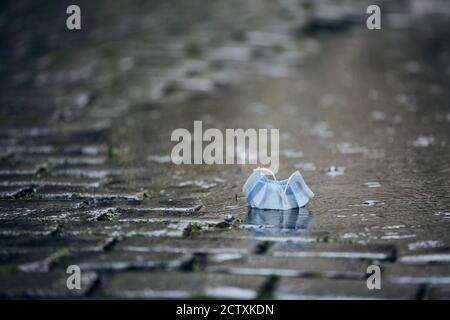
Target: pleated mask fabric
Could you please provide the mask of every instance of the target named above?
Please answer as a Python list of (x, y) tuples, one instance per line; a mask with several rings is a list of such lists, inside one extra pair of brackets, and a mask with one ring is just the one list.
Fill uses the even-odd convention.
[[(256, 168), (247, 180), (243, 187), (243, 191), (249, 204), (253, 208), (279, 210), (288, 210), (305, 206), (314, 195), (310, 188), (306, 184), (302, 176), (299, 171), (295, 171), (288, 179), (284, 180), (278, 181), (272, 171), (266, 168)], [(264, 172), (272, 175), (273, 180), (268, 178), (263, 174)]]

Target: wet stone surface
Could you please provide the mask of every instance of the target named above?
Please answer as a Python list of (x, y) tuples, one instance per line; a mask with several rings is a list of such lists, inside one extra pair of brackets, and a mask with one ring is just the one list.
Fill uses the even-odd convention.
[[(450, 140), (449, 84), (450, 80), (449, 4), (445, 1), (432, 1), (436, 6), (422, 6), (420, 1), (378, 1), (383, 13), (383, 30), (373, 32), (365, 28), (367, 1), (350, 1), (336, 7), (330, 0), (301, 5), (296, 1), (162, 1), (142, 2), (78, 1), (83, 13), (83, 31), (66, 31), (64, 2), (35, 7), (32, 0), (6, 3), (0, 15), (0, 95), (0, 298), (99, 298), (275, 298), (280, 299), (327, 298), (450, 299)], [(193, 131), (193, 120), (202, 120), (204, 128), (280, 128), (280, 179), (299, 169), (316, 196), (306, 208), (282, 212), (249, 209), (241, 189), (254, 165), (172, 165), (170, 133), (179, 127)], [(382, 266), (382, 290), (366, 289), (366, 268), (373, 263)], [(82, 290), (66, 289), (66, 267), (75, 264), (82, 268)]]

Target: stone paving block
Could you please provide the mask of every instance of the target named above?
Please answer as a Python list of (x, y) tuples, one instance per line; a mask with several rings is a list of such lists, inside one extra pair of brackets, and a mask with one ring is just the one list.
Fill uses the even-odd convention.
[(302, 257), (303, 258), (291, 257), (276, 257), (264, 255), (251, 255), (233, 258), (230, 254), (216, 254), (210, 258), (205, 270), (211, 272), (220, 272), (233, 274), (252, 275), (266, 275), (264, 276), (277, 275), (283, 277), (301, 277), (325, 279), (325, 278), (346, 279), (356, 279), (363, 280), (366, 276), (367, 263), (356, 260), (346, 260), (340, 259), (334, 260), (330, 259)]
[(5, 210), (31, 210), (35, 212), (50, 210), (64, 210), (71, 209), (77, 206), (73, 202), (65, 201), (43, 201), (36, 199), (15, 199), (14, 201), (8, 200), (0, 200), (0, 209)]
[[(78, 221), (87, 221), (99, 216), (110, 208), (114, 211), (118, 211), (113, 207), (111, 207), (109, 202), (105, 203), (93, 200), (89, 201), (78, 200), (74, 201), (70, 200), (58, 200), (48, 201), (40, 199), (19, 200), (6, 200), (0, 201), (0, 219), (25, 218), (29, 220), (44, 221), (57, 221), (61, 222)], [(99, 207), (99, 209), (94, 208)]]
[(24, 218), (31, 214), (35, 213), (38, 211), (34, 209), (25, 208), (21, 208), (17, 209), (13, 208), (8, 208), (2, 204), (0, 204), (0, 219), (1, 221), (5, 220), (6, 221), (11, 220), (18, 217)]
[(402, 263), (407, 264), (423, 264), (450, 264), (450, 252), (446, 252), (429, 253), (421, 254), (406, 255), (399, 257), (399, 261)]
[(67, 168), (63, 169), (63, 168), (59, 169), (51, 170), (49, 174), (55, 177), (61, 176), (68, 177), (88, 178), (95, 179), (104, 179), (110, 176), (120, 174), (126, 174), (127, 171), (115, 168), (111, 168), (110, 166), (104, 165), (106, 166), (84, 167), (75, 167)]
[(305, 299), (391, 299), (418, 299), (419, 285), (382, 283), (380, 290), (369, 290), (366, 284), (366, 280), (331, 280), (309, 279), (293, 279), (282, 278), (277, 285), (274, 296), (277, 299), (292, 299), (296, 300)]
[(1, 273), (15, 272), (20, 271), (39, 271), (43, 272), (48, 271), (50, 261), (55, 257), (53, 251), (49, 249), (45, 250), (30, 252), (13, 251), (9, 251), (8, 248), (0, 248), (0, 267)]
[(18, 267), (19, 270), (25, 272), (48, 272), (56, 265), (57, 265), (60, 259), (69, 254), (69, 250), (64, 248), (56, 250), (52, 250), (44, 248), (37, 251), (33, 251), (29, 252), (25, 251), (18, 251), (21, 253), (25, 252), (30, 255), (36, 254), (44, 252), (49, 252), (43, 259), (39, 259), (34, 261), (30, 261), (25, 263), (20, 264)]
[(151, 273), (141, 272), (127, 272), (114, 275), (102, 290), (103, 294), (108, 297), (143, 298), (198, 298), (202, 297), (211, 298), (242, 299), (255, 299), (258, 295), (266, 279), (265, 277), (251, 276), (225, 275), (220, 274), (200, 273), (156, 272)]
[(97, 279), (97, 275), (92, 272), (81, 272), (81, 290), (69, 290), (66, 283), (68, 274), (61, 272), (42, 273), (38, 272), (28, 273), (17, 272), (19, 273), (0, 274), (0, 297), (7, 298), (44, 298), (79, 297), (87, 294), (94, 284)]
[(178, 222), (161, 222), (139, 223), (120, 223), (120, 234), (127, 237), (137, 236), (150, 237), (181, 237), (185, 235), (190, 232), (191, 224), (187, 222), (176, 221)]
[(126, 192), (114, 192), (109, 190), (101, 189), (93, 188), (95, 189), (85, 189), (78, 187), (71, 187), (67, 186), (63, 187), (55, 187), (46, 186), (42, 187), (39, 187), (34, 195), (34, 197), (38, 199), (49, 200), (95, 200), (99, 201), (116, 200), (139, 200), (143, 199), (139, 192), (134, 193), (130, 190)]
[(404, 256), (417, 256), (425, 254), (441, 254), (450, 253), (450, 246), (445, 241), (441, 240), (429, 240), (430, 238), (433, 239), (440, 238), (439, 233), (442, 229), (442, 232), (446, 232), (446, 230), (450, 224), (445, 225), (445, 221), (443, 224), (439, 226), (439, 229), (436, 228), (436, 233), (435, 237), (429, 236), (435, 233), (430, 231), (430, 235), (428, 234), (422, 235), (422, 238), (417, 238), (409, 239), (409, 241), (399, 241), (396, 244), (397, 250), (397, 254), (400, 260)]
[(85, 144), (74, 144), (66, 145), (61, 148), (59, 148), (58, 153), (76, 155), (80, 155), (93, 156), (104, 155), (108, 153), (108, 147), (106, 144), (102, 143), (98, 144), (94, 143), (89, 143)]
[(172, 268), (176, 268), (187, 262), (192, 257), (189, 255), (185, 255), (178, 253), (166, 253), (156, 252), (146, 253), (134, 252), (114, 251), (104, 252), (105, 253), (89, 252), (68, 255), (58, 261), (58, 268), (65, 270), (68, 265), (78, 265), (82, 271), (120, 271), (132, 269), (146, 269), (150, 270), (155, 269)]
[(62, 239), (77, 238), (111, 238), (120, 236), (121, 227), (115, 224), (111, 221), (104, 220), (98, 221), (92, 221), (88, 220), (76, 221), (70, 220), (68, 221), (64, 221), (59, 223), (59, 227), (57, 236)]
[(0, 186), (0, 199), (12, 199), (17, 197), (22, 189), (24, 189), (23, 187), (15, 186)]
[[(11, 201), (0, 203), (0, 221), (10, 221), (17, 219), (19, 222), (25, 220), (29, 223), (39, 223), (51, 225), (60, 222), (76, 221), (87, 220), (87, 214), (81, 210), (76, 209), (77, 203), (71, 203), (68, 205), (67, 201), (60, 209), (54, 207), (51, 203), (47, 203), (42, 201), (24, 200), (11, 200)], [(41, 206), (42, 202), (46, 205)]]
[(39, 251), (51, 249), (55, 251), (70, 249), (72, 251), (101, 251), (106, 247), (110, 245), (115, 241), (114, 238), (108, 237), (104, 235), (95, 235), (91, 236), (85, 235), (80, 235), (76, 237), (72, 236), (64, 236), (52, 235), (54, 236), (38, 237), (2, 237), (0, 244), (3, 247), (8, 247), (9, 251), (14, 252), (18, 251), (23, 252)]
[(383, 278), (393, 283), (406, 284), (413, 284), (450, 285), (450, 265), (407, 265), (397, 263), (391, 264), (383, 265), (382, 274)]
[(446, 284), (448, 285), (437, 285), (428, 287), (424, 299), (431, 300), (450, 300), (450, 285)]
[(143, 200), (139, 206), (124, 208), (125, 213), (132, 215), (133, 214), (139, 213), (143, 214), (155, 212), (163, 212), (185, 214), (196, 214), (201, 210), (203, 206), (202, 201), (198, 199), (184, 198), (179, 197), (178, 199), (165, 199), (164, 197), (160, 197), (157, 199), (149, 199), (147, 195), (143, 194)]
[(38, 166), (31, 164), (20, 164), (14, 163), (0, 162), (0, 179), (8, 179), (12, 177), (24, 176), (28, 176), (33, 175), (38, 173), (41, 168)]
[(81, 178), (71, 177), (53, 177), (45, 175), (38, 175), (40, 176), (32, 175), (28, 176), (23, 175), (15, 177), (9, 177), (8, 179), (4, 179), (0, 182), (0, 186), (7, 187), (42, 187), (46, 186), (53, 187), (69, 187), (92, 188), (97, 188), (101, 186), (102, 181), (98, 179)]
[(60, 223), (58, 231), (59, 236), (96, 236), (121, 237), (130, 237), (134, 236), (151, 237), (181, 237), (185, 235), (190, 225), (189, 223), (181, 222), (166, 222), (162, 221), (150, 222), (142, 222), (138, 223), (134, 222), (127, 222), (117, 221), (119, 219), (114, 211), (105, 210), (104, 212), (94, 218), (89, 214), (87, 216), (91, 218), (81, 221), (70, 220), (70, 222)]
[[(202, 233), (202, 236), (206, 238), (213, 237), (221, 237), (231, 239), (243, 239), (252, 240), (267, 241), (273, 243), (273, 246), (279, 248), (289, 247), (300, 248), (314, 240), (308, 236), (304, 236), (300, 234), (277, 234), (260, 232), (256, 233), (246, 228), (241, 228), (239, 223), (234, 222), (229, 220), (225, 216), (224, 220), (229, 224), (228, 225), (223, 223), (216, 228), (206, 231), (212, 231)], [(234, 228), (234, 225), (238, 226), (238, 228)]]
[(59, 226), (55, 223), (49, 222), (40, 222), (27, 219), (19, 219), (2, 219), (0, 226), (0, 244), (3, 237), (35, 237), (48, 236), (56, 232)]
[(53, 155), (57, 154), (70, 155), (80, 155), (95, 156), (107, 153), (108, 149), (107, 145), (97, 144), (87, 144), (83, 145), (75, 144), (67, 145), (56, 147), (50, 144), (30, 145), (21, 144), (23, 145), (18, 145), (0, 146), (0, 152), (5, 152), (15, 154), (25, 155), (30, 154), (40, 154)]
[[(73, 208), (68, 209), (63, 209), (59, 210), (49, 209), (45, 209), (30, 213), (27, 217), (30, 221), (34, 221), (52, 223), (57, 223), (60, 227), (69, 223), (72, 222), (76, 223), (82, 221), (87, 221), (88, 219), (87, 213)], [(74, 203), (72, 206), (76, 206)]]
[(154, 237), (150, 238), (146, 237), (132, 237), (116, 243), (115, 250), (120, 250), (138, 252), (166, 252), (189, 253), (249, 253), (254, 251), (258, 242), (255, 242), (243, 240), (237, 240), (218, 238), (213, 238), (206, 240), (201, 238), (189, 237), (178, 239), (180, 238)]
[(389, 245), (359, 245), (349, 244), (327, 243), (310, 243), (301, 248), (290, 248), (286, 247), (282, 248), (277, 248), (276, 244), (269, 252), (275, 256), (310, 257), (314, 257), (338, 259), (348, 259), (371, 260), (395, 260), (396, 256), (395, 246)]
[(24, 157), (20, 155), (12, 157), (12, 161), (19, 163), (31, 164), (40, 165), (44, 166), (48, 164), (52, 166), (57, 166), (80, 165), (85, 165), (89, 166), (102, 165), (106, 163), (107, 159), (105, 156), (66, 156), (62, 155), (52, 156), (38, 156), (36, 155)]
[(139, 223), (152, 222), (174, 222), (197, 223), (200, 225), (213, 226), (223, 222), (227, 215), (221, 214), (215, 214), (207, 212), (195, 212), (173, 211), (156, 210), (144, 208), (145, 209), (135, 208), (128, 208), (123, 210), (118, 210), (122, 213), (119, 218), (119, 222), (135, 222)]

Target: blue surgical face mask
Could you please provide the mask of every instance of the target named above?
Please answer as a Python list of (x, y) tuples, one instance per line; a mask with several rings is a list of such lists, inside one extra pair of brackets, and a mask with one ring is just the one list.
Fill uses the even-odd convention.
[[(288, 210), (305, 206), (314, 195), (314, 194), (306, 184), (299, 171), (294, 172), (287, 180), (278, 181), (271, 170), (263, 168), (256, 168), (244, 185), (243, 190), (248, 202), (252, 208), (279, 210)], [(266, 177), (263, 172), (271, 174), (274, 179), (272, 180)]]

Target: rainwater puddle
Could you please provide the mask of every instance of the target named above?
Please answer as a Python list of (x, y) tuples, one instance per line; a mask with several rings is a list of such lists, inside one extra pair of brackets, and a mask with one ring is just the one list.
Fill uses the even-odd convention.
[(345, 171), (345, 169), (344, 167), (340, 167), (332, 166), (326, 170), (326, 175), (329, 176), (333, 177), (343, 175)]
[(250, 238), (275, 242), (279, 246), (298, 247), (310, 242), (308, 238), (303, 236), (307, 230), (311, 219), (311, 215), (308, 209), (304, 207), (288, 210), (265, 210), (253, 208), (249, 210), (244, 228), (250, 233)]
[(416, 147), (427, 147), (433, 144), (434, 142), (434, 137), (430, 135), (428, 136), (423, 135), (419, 135), (416, 140), (413, 141), (413, 146)]
[(316, 169), (316, 165), (315, 167), (314, 163), (300, 163), (293, 166), (297, 169), (302, 169), (304, 171), (315, 171)]
[(383, 205), (384, 203), (383, 201), (377, 200), (367, 200), (361, 205), (366, 206), (372, 206)]
[(372, 181), (374, 182), (367, 182), (363, 184), (369, 188), (377, 188), (381, 186), (379, 182), (378, 182)]
[(443, 242), (439, 240), (428, 240), (424, 241), (420, 241), (412, 243), (411, 242), (408, 246), (408, 249), (412, 251), (421, 249), (436, 248), (443, 247), (445, 246), (444, 242)]

